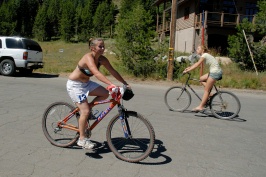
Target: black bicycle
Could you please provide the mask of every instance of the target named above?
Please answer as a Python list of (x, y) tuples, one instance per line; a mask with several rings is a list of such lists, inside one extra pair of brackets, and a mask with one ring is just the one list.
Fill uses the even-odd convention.
[[(213, 88), (216, 92), (211, 96), (210, 96), (205, 106), (206, 108), (209, 107), (211, 111), (214, 116), (220, 119), (231, 119), (237, 116), (240, 111), (241, 107), (240, 101), (239, 100), (237, 96), (231, 92), (218, 89), (216, 85), (214, 85)], [(189, 83), (190, 80), (202, 82), (198, 79), (192, 78), (190, 73), (185, 73), (189, 75), (188, 76), (183, 86), (174, 86), (168, 89), (165, 94), (164, 99), (165, 103), (169, 109), (169, 110), (182, 112), (186, 110), (190, 106), (192, 99), (191, 95), (188, 89), (189, 88), (196, 96), (200, 101), (202, 99), (201, 98), (191, 86)]]

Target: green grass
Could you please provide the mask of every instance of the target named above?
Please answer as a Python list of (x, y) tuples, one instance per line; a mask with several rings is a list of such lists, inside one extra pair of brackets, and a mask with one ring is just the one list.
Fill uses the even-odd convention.
[(223, 79), (220, 81), (222, 86), (225, 87), (235, 88), (244, 89), (249, 89), (266, 90), (266, 73), (259, 73), (258, 76), (256, 75), (255, 71), (253, 72), (247, 71), (243, 71), (238, 68), (236, 64), (229, 64), (231, 65), (222, 66), (223, 70)]
[[(78, 62), (83, 56), (84, 55), (89, 52), (88, 44), (86, 43), (66, 43), (62, 41), (54, 41), (52, 42), (39, 42), (43, 50), (43, 58), (44, 64), (45, 62), (44, 68), (38, 70), (38, 72), (49, 73), (57, 74), (64, 73), (69, 73), (73, 71), (77, 65)], [(115, 57), (116, 58), (114, 54), (110, 54), (110, 51), (112, 51), (114, 45), (112, 40), (106, 40), (105, 44), (107, 48), (105, 55), (111, 62), (115, 61)]]
[[(67, 74), (73, 71), (81, 57), (89, 51), (87, 43), (66, 43), (62, 41), (55, 41), (51, 42), (39, 42), (43, 50), (43, 60), (45, 63), (44, 68), (36, 70), (38, 72), (56, 74)], [(242, 71), (238, 68), (236, 64), (233, 63), (229, 65), (222, 65), (223, 71), (223, 79), (218, 83), (223, 87), (233, 88), (246, 89), (266, 90), (266, 73), (259, 73), (258, 77), (255, 72)], [(120, 63), (115, 54), (111, 53), (115, 51), (114, 40), (109, 39), (105, 41), (106, 50), (105, 55), (110, 61), (113, 65), (123, 76), (132, 77), (132, 75), (129, 75)], [(101, 67), (101, 71), (106, 75), (110, 74), (106, 70)], [(199, 77), (199, 70), (195, 70), (194, 73), (195, 77)], [(145, 80), (150, 79), (154, 80), (154, 78), (145, 78)], [(205, 72), (207, 72), (207, 67), (205, 67)], [(161, 78), (161, 80), (166, 80), (166, 78)]]

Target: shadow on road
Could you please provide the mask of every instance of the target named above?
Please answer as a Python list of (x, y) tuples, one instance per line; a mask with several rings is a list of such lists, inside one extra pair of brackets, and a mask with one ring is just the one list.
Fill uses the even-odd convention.
[(59, 77), (59, 74), (52, 74), (38, 73), (26, 74), (20, 73), (16, 73), (15, 76), (12, 77), (20, 77), (35, 78), (52, 78)]
[(214, 116), (213, 115), (210, 111), (205, 110), (204, 112), (200, 112), (196, 113), (190, 110), (186, 110), (182, 112), (184, 113), (188, 113), (192, 114), (190, 113), (197, 114), (194, 116), (199, 117), (205, 117), (203, 118), (207, 117), (205, 118), (209, 117), (221, 120), (233, 121), (240, 122), (246, 122), (247, 120), (240, 118), (237, 114), (237, 116), (231, 119), (220, 119)]
[[(154, 148), (150, 155), (145, 159), (142, 161), (137, 163), (137, 164), (150, 165), (160, 165), (169, 163), (173, 160), (171, 158), (161, 153), (166, 151), (166, 149), (163, 144), (163, 142), (157, 139), (156, 138)], [(104, 158), (100, 155), (103, 154), (108, 153), (112, 153), (108, 146), (107, 142), (100, 143), (98, 142), (92, 141), (97, 144), (96, 148), (92, 151), (91, 152), (87, 152), (86, 155), (92, 158), (96, 159), (100, 159)]]

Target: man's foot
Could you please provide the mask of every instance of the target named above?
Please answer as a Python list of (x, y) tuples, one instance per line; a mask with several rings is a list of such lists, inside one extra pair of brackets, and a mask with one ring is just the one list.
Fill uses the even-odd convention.
[(95, 144), (91, 142), (88, 138), (84, 138), (83, 140), (79, 139), (77, 143), (77, 145), (82, 147), (84, 149), (90, 149), (94, 148)]

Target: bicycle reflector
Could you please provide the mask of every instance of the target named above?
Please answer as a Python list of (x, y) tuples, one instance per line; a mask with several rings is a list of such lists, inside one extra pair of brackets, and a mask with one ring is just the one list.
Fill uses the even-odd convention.
[(130, 89), (125, 89), (124, 93), (122, 97), (122, 99), (127, 101), (131, 99), (134, 95), (133, 91)]

